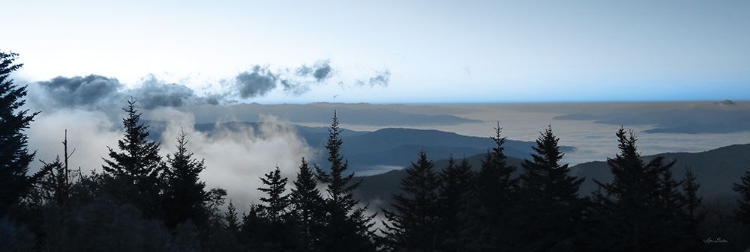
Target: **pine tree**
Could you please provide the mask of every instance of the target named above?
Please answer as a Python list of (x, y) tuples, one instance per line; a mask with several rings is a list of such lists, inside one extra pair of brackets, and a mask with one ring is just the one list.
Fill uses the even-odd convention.
[(746, 171), (744, 175), (741, 178), (741, 183), (733, 183), (733, 190), (740, 194), (740, 199), (737, 200), (738, 204), (738, 208), (734, 211), (737, 217), (742, 224), (750, 230), (750, 171)]
[(440, 185), (440, 178), (433, 170), (433, 162), (427, 158), (426, 152), (421, 151), (417, 162), (410, 167), (406, 169), (407, 177), (402, 180), (400, 188), (404, 194), (394, 195), (394, 201), (391, 205), (394, 211), (383, 210), (386, 220), (382, 222), (386, 228), (386, 245), (393, 251), (405, 250), (410, 251), (434, 251), (440, 248), (438, 224), (439, 215), (438, 192)]
[[(647, 163), (643, 161), (636, 149), (636, 139), (632, 131), (628, 136), (622, 127), (617, 133), (620, 152), (614, 159), (608, 159), (607, 162), (614, 177), (613, 183), (603, 183), (593, 180), (606, 192), (598, 195), (602, 205), (597, 217), (604, 222), (591, 233), (599, 236), (595, 240), (608, 242), (598, 245), (608, 248), (620, 248), (625, 251), (650, 250), (672, 251), (680, 248), (674, 246), (676, 241), (670, 240), (671, 224), (672, 218), (664, 218), (671, 216), (664, 211), (667, 209), (666, 205), (665, 191), (671, 190), (662, 183), (667, 170), (673, 166), (674, 162), (664, 164), (663, 157), (656, 157)], [(599, 247), (594, 250), (606, 249)]]
[(260, 198), (260, 199), (264, 204), (258, 206), (258, 209), (262, 217), (267, 219), (273, 223), (280, 223), (284, 221), (290, 206), (289, 194), (285, 194), (287, 178), (282, 178), (281, 176), (279, 167), (276, 167), (276, 169), (266, 174), (260, 178), (263, 184), (269, 187), (259, 188), (257, 189), (267, 194), (269, 196)]
[(690, 168), (686, 167), (682, 188), (684, 193), (684, 201), (686, 224), (685, 233), (687, 241), (685, 245), (694, 248), (694, 251), (705, 251), (705, 244), (700, 237), (698, 233), (698, 229), (699, 225), (703, 219), (704, 214), (697, 212), (701, 204), (702, 198), (698, 196), (697, 192), (701, 186), (697, 182), (697, 176), (692, 172)]
[(289, 211), (290, 209), (290, 194), (284, 194), (287, 178), (281, 176), (280, 168), (276, 167), (276, 169), (266, 174), (260, 178), (265, 187), (257, 188), (267, 196), (260, 198), (262, 204), (253, 206), (243, 225), (251, 248), (256, 248), (261, 251), (294, 251), (298, 249), (299, 245), (297, 241), (299, 239), (295, 235), (292, 216)]
[(17, 87), (9, 76), (13, 72), (21, 68), (24, 64), (14, 64), (19, 54), (0, 52), (0, 217), (4, 216), (12, 205), (17, 204), (29, 191), (34, 183), (43, 177), (49, 169), (43, 169), (31, 176), (27, 175), (29, 165), (35, 156), (35, 152), (28, 153), (27, 144), (27, 137), (23, 131), (28, 128), (30, 123), (39, 112), (29, 113), (29, 109), (21, 110), (25, 103), (24, 97), (27, 93), (26, 87)]
[(521, 176), (520, 201), (522, 205), (518, 214), (527, 224), (522, 227), (523, 233), (523, 250), (534, 251), (552, 250), (557, 251), (570, 251), (574, 250), (575, 231), (582, 218), (584, 201), (578, 197), (578, 190), (584, 179), (568, 175), (570, 171), (567, 164), (561, 166), (560, 162), (564, 155), (560, 150), (558, 145), (559, 139), (554, 135), (550, 125), (536, 141), (536, 146), (531, 146), (535, 153), (531, 155), (533, 160), (525, 159), (522, 165), (524, 172)]
[(237, 212), (236, 213), (236, 208), (231, 200), (230, 201), (228, 205), (227, 212), (228, 213), (225, 213), (224, 217), (226, 224), (227, 229), (231, 231), (232, 232), (238, 232), (239, 230), (240, 225)]
[(452, 156), (451, 156), (446, 167), (440, 174), (441, 183), (438, 194), (439, 198), (438, 230), (442, 231), (439, 239), (442, 243), (442, 251), (460, 251), (466, 247), (466, 241), (462, 237), (461, 232), (463, 228), (462, 221), (460, 214), (468, 201), (467, 197), (472, 185), (471, 182), (475, 175), (467, 159), (462, 159), (460, 164), (456, 165)]
[(207, 207), (209, 199), (205, 187), (205, 183), (199, 180), (200, 173), (205, 169), (203, 160), (198, 160), (193, 158), (193, 153), (188, 152), (187, 147), (188, 142), (186, 138), (187, 135), (183, 130), (177, 138), (176, 152), (171, 156), (167, 154), (167, 162), (169, 165), (165, 171), (166, 183), (166, 189), (164, 193), (164, 202), (165, 220), (167, 227), (172, 228), (185, 221), (192, 220), (198, 227), (202, 227), (208, 219), (211, 213)]
[(144, 217), (150, 218), (158, 216), (158, 206), (162, 185), (163, 171), (165, 167), (158, 153), (160, 143), (148, 140), (149, 133), (147, 126), (140, 123), (140, 113), (135, 109), (135, 100), (129, 100), (127, 107), (122, 109), (128, 114), (123, 120), (125, 134), (122, 140), (118, 140), (118, 147), (121, 152), (117, 152), (108, 146), (110, 159), (103, 159), (107, 165), (103, 165), (104, 173), (112, 183), (110, 190), (118, 198), (126, 203), (134, 204), (142, 212)]
[(501, 129), (499, 125), (495, 129), (496, 136), (490, 138), (497, 144), (483, 159), (480, 170), (474, 180), (471, 201), (467, 206), (466, 218), (467, 226), (465, 236), (469, 242), (468, 246), (473, 250), (483, 251), (496, 250), (509, 250), (514, 248), (514, 243), (519, 242), (515, 236), (517, 227), (520, 223), (511, 214), (516, 205), (515, 199), (518, 187), (518, 179), (511, 177), (516, 168), (506, 164), (506, 157), (504, 153), (504, 147), (505, 137), (501, 137)]
[(294, 187), (291, 194), (291, 200), (294, 210), (297, 228), (299, 233), (300, 244), (302, 248), (307, 248), (307, 251), (315, 251), (318, 244), (318, 235), (322, 225), (321, 220), (323, 216), (323, 199), (317, 187), (317, 183), (315, 175), (303, 157), (297, 174), (297, 178), (293, 183)]
[(338, 119), (335, 112), (329, 132), (329, 137), (326, 147), (328, 151), (328, 160), (331, 164), (330, 173), (315, 165), (317, 179), (321, 182), (327, 184), (325, 202), (325, 224), (321, 233), (321, 250), (333, 252), (342, 251), (374, 251), (375, 247), (371, 238), (373, 234), (370, 228), (374, 225), (372, 221), (374, 215), (368, 216), (364, 214), (368, 207), (358, 207), (359, 201), (353, 198), (352, 192), (359, 186), (361, 181), (352, 182), (354, 174), (344, 175), (348, 167), (348, 163), (339, 152), (343, 143), (340, 137), (341, 130), (338, 126)]
[[(659, 232), (667, 242), (672, 244), (674, 248), (686, 245), (684, 241), (686, 239), (687, 223), (686, 215), (684, 205), (685, 207), (686, 200), (679, 188), (683, 185), (683, 181), (678, 181), (674, 179), (670, 164), (670, 167), (663, 170), (660, 174), (660, 191), (657, 203), (661, 208), (657, 218), (660, 221)], [(687, 250), (694, 247), (682, 247)]]

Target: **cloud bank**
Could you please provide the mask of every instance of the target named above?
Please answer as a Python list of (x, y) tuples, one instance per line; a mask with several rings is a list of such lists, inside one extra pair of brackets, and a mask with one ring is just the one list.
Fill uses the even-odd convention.
[[(252, 203), (259, 203), (259, 198), (264, 195), (256, 189), (263, 186), (259, 178), (278, 166), (291, 183), (295, 178), (302, 156), (311, 162), (315, 152), (295, 131), (291, 125), (272, 116), (261, 116), (258, 130), (251, 127), (230, 130), (220, 126), (210, 135), (194, 129), (195, 119), (193, 114), (179, 111), (173, 108), (161, 107), (150, 112), (148, 120), (165, 122), (166, 127), (161, 136), (161, 149), (160, 153), (163, 157), (176, 151), (176, 138), (183, 131), (187, 134), (188, 150), (194, 153), (194, 158), (205, 159), (206, 168), (201, 174), (201, 180), (205, 181), (208, 188), (218, 187), (226, 189), (229, 196), (240, 210), (247, 210)], [(88, 174), (93, 170), (102, 172), (103, 158), (108, 158), (108, 146), (117, 150), (117, 141), (123, 137), (122, 123), (103, 112), (77, 109), (62, 109), (54, 112), (39, 114), (27, 132), (29, 137), (29, 149), (37, 152), (36, 159), (50, 162), (57, 156), (62, 156), (64, 129), (68, 130), (69, 153), (75, 151), (70, 159), (70, 167), (77, 170), (79, 166), (83, 174)], [(35, 162), (32, 167), (41, 167), (41, 162)]]
[(255, 65), (231, 78), (218, 81), (222, 86), (220, 91), (216, 93), (205, 93), (200, 94), (193, 89), (183, 84), (166, 82), (153, 75), (149, 75), (142, 79), (140, 83), (133, 87), (128, 87), (115, 78), (93, 74), (86, 76), (75, 76), (71, 77), (59, 76), (46, 81), (28, 83), (30, 92), (29, 101), (44, 111), (60, 109), (80, 108), (94, 110), (120, 108), (124, 101), (131, 98), (137, 100), (144, 109), (154, 109), (164, 107), (180, 107), (194, 105), (208, 105), (231, 104), (243, 99), (251, 99), (266, 96), (275, 90), (280, 89), (283, 93), (293, 96), (300, 96), (320, 86), (337, 83), (343, 87), (381, 86), (386, 87), (390, 83), (390, 70), (375, 71), (371, 77), (355, 79), (350, 86), (338, 78), (339, 71), (331, 65), (330, 60), (319, 60), (315, 64), (309, 65), (305, 64), (293, 69), (282, 69), (274, 70), (267, 66)]

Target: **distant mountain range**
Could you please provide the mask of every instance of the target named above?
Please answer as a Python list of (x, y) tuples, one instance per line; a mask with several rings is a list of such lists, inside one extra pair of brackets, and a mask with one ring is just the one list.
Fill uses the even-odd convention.
[[(488, 137), (473, 137), (435, 130), (425, 130), (402, 128), (386, 128), (372, 132), (356, 131), (343, 129), (341, 136), (343, 143), (341, 152), (348, 161), (350, 166), (350, 170), (362, 174), (382, 173), (384, 168), (389, 169), (400, 168), (410, 163), (422, 149), (435, 159), (445, 159), (451, 156), (458, 158), (474, 156), (478, 154), (485, 153), (496, 144)], [(294, 126), (297, 132), (310, 146), (320, 150), (324, 149), (328, 138), (329, 132), (327, 127), (316, 127)], [(505, 154), (511, 157), (522, 158), (530, 157), (531, 147), (534, 143), (514, 140), (505, 140)], [(251, 127), (259, 134), (259, 124), (255, 122), (233, 122), (217, 125), (230, 130), (238, 130), (245, 127)], [(164, 122), (149, 121), (152, 139), (160, 139), (165, 127)], [(217, 124), (196, 124), (194, 129), (211, 135), (216, 128)], [(326, 167), (325, 151), (321, 151), (315, 159), (322, 167)], [(567, 152), (575, 151), (574, 147), (565, 146), (561, 148)]]
[[(350, 165), (350, 170), (363, 180), (361, 186), (355, 193), (364, 202), (389, 202), (393, 194), (398, 193), (401, 179), (405, 177), (405, 172), (401, 169), (408, 166), (417, 159), (420, 150), (424, 150), (430, 159), (435, 160), (435, 167), (439, 170), (446, 167), (448, 157), (452, 156), (458, 161), (465, 157), (475, 169), (479, 169), (484, 154), (495, 145), (489, 137), (473, 137), (435, 130), (422, 130), (402, 128), (386, 128), (372, 132), (344, 130), (341, 135), (343, 142), (342, 153)], [(676, 178), (682, 178), (687, 165), (697, 174), (701, 186), (699, 193), (705, 197), (734, 197), (735, 193), (731, 189), (733, 183), (737, 183), (745, 171), (750, 169), (750, 144), (733, 145), (698, 153), (666, 153), (642, 157), (648, 161), (656, 156), (665, 156), (666, 161), (677, 160), (672, 172)], [(597, 189), (594, 179), (603, 182), (611, 182), (612, 176), (605, 161), (593, 161), (572, 166), (571, 171), (578, 176), (586, 178), (580, 190), (581, 196), (586, 196)], [(508, 157), (508, 163), (517, 167), (517, 172), (521, 171), (520, 163), (530, 155), (532, 142), (506, 140), (505, 153)], [(323, 150), (329, 134), (327, 127), (293, 126), (298, 134), (312, 147)], [(258, 131), (259, 123), (241, 122), (219, 124), (230, 130), (238, 130), (245, 127), (251, 127)], [(159, 139), (165, 127), (164, 123), (151, 121), (150, 131), (152, 139)], [(216, 130), (216, 124), (196, 124), (195, 128), (210, 135)], [(320, 151), (315, 161), (323, 168), (327, 167), (324, 151)], [(562, 150), (566, 153), (575, 152), (575, 147), (563, 146)]]
[(555, 120), (576, 120), (593, 121), (597, 123), (613, 125), (654, 125), (652, 129), (645, 130), (646, 133), (668, 133), (691, 134), (716, 133), (730, 133), (747, 131), (750, 127), (750, 105), (746, 103), (736, 103), (730, 100), (726, 100), (721, 102), (696, 104), (665, 104), (661, 106), (653, 106), (626, 108), (620, 108), (604, 111), (593, 111), (585, 113), (578, 112), (566, 114), (554, 117)]
[[(736, 193), (731, 189), (733, 184), (739, 182), (745, 171), (750, 171), (750, 143), (742, 145), (733, 145), (697, 153), (666, 153), (642, 157), (646, 160), (650, 160), (657, 156), (664, 156), (667, 162), (677, 160), (672, 170), (675, 178), (679, 180), (684, 177), (685, 168), (689, 167), (697, 175), (697, 179), (700, 184), (699, 194), (704, 197), (706, 203), (716, 198), (736, 198)], [(382, 174), (358, 177), (362, 179), (361, 185), (355, 193), (358, 198), (364, 202), (369, 202), (375, 206), (387, 207), (391, 200), (393, 195), (400, 192), (400, 180), (407, 176), (405, 170), (393, 170)], [(579, 164), (571, 167), (571, 171), (577, 176), (586, 178), (579, 191), (581, 196), (588, 196), (598, 188), (593, 179), (604, 183), (611, 182), (612, 176), (609, 167), (604, 160)], [(474, 170), (478, 170), (484, 154), (466, 157)], [(507, 163), (517, 167), (515, 177), (522, 171), (520, 158), (509, 157)], [(447, 160), (436, 160), (434, 164), (437, 171), (444, 169), (447, 165)], [(413, 155), (412, 160), (416, 160), (418, 155)], [(428, 151), (428, 157), (434, 160)]]
[[(644, 160), (650, 160), (657, 156), (664, 156), (666, 162), (677, 160), (672, 170), (676, 179), (683, 179), (686, 167), (688, 167), (697, 175), (698, 182), (702, 185), (698, 193), (706, 197), (723, 197), (735, 195), (735, 192), (731, 189), (734, 182), (738, 184), (745, 171), (750, 171), (750, 144), (744, 144), (742, 145), (733, 145), (697, 153), (665, 153), (654, 155), (644, 156)], [(609, 168), (605, 161), (596, 161), (577, 165), (572, 168), (578, 176), (587, 177), (586, 181), (582, 184), (581, 192), (586, 195), (598, 188), (592, 179), (595, 179), (601, 182), (611, 182), (612, 176)]]

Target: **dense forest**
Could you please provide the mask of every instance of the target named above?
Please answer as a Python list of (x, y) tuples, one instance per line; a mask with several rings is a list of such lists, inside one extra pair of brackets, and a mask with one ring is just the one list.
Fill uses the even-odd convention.
[(178, 138), (175, 152), (165, 156), (159, 155), (160, 143), (149, 139), (148, 126), (141, 121), (137, 101), (131, 99), (124, 104), (122, 124), (124, 134), (103, 160), (101, 172), (84, 173), (67, 165), (73, 153), (68, 151), (67, 136), (63, 139), (63, 151), (57, 159), (45, 162), (38, 172), (31, 174), (28, 170), (36, 155), (27, 149), (27, 137), (24, 133), (39, 112), (24, 110), (26, 87), (16, 85), (9, 76), (23, 65), (15, 62), (17, 54), (0, 52), (0, 251), (741, 251), (750, 244), (750, 172), (737, 179), (733, 188), (741, 198), (735, 203), (723, 207), (704, 204), (698, 194), (700, 188), (695, 174), (688, 168), (679, 167), (658, 157), (647, 161), (638, 153), (635, 134), (622, 128), (615, 134), (620, 153), (606, 161), (614, 178), (610, 181), (594, 181), (599, 189), (590, 195), (578, 195), (583, 179), (571, 175), (551, 125), (541, 133), (533, 149), (534, 154), (518, 167), (506, 163), (504, 148), (505, 139), (499, 124), (492, 137), (495, 146), (487, 152), (477, 170), (465, 160), (450, 159), (445, 167), (437, 167), (425, 152), (417, 153), (389, 207), (371, 209), (352, 194), (360, 184), (340, 150), (343, 143), (335, 111), (326, 144), (327, 160), (322, 167), (301, 157), (294, 181), (282, 176), (278, 168), (259, 178), (264, 186), (246, 190), (259, 190), (264, 196), (246, 212), (239, 213), (223, 188), (206, 188), (199, 175), (208, 167), (187, 148), (188, 136), (183, 133)]

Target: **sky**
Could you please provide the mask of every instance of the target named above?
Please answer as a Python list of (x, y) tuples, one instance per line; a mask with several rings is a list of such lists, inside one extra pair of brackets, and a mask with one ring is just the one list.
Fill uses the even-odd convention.
[(19, 62), (26, 64), (15, 77), (33, 82), (48, 81), (54, 78), (95, 75), (116, 79), (126, 88), (138, 87), (151, 80), (184, 85), (200, 95), (216, 94), (233, 101), (267, 103), (349, 102), (392, 103), (614, 101), (693, 100), (750, 100), (750, 1), (327, 1), (42, 1), (28, 0), (3, 3), (2, 23), (7, 24), (0, 36), (0, 50), (20, 53)]

